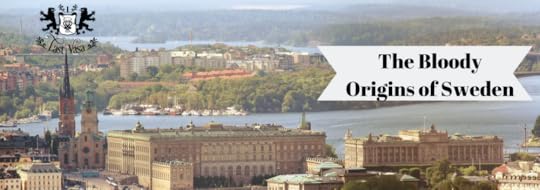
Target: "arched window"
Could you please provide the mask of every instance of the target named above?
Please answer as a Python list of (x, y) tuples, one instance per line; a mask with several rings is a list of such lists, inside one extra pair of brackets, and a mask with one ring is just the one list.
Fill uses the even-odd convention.
[(236, 169), (236, 175), (241, 175), (242, 172), (241, 171), (242, 167), (241, 169), (241, 166), (237, 166)]
[(233, 166), (229, 166), (228, 169), (228, 174), (229, 176), (233, 176), (234, 172), (233, 171)]
[(67, 153), (65, 154), (64, 155), (64, 163), (67, 164), (69, 163), (69, 157)]
[(245, 176), (249, 176), (250, 174), (250, 167), (249, 166), (245, 166), (244, 169), (244, 174)]

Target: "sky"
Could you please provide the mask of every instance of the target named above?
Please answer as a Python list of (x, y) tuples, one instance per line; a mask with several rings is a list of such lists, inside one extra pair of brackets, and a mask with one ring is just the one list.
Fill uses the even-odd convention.
[(17, 11), (41, 9), (60, 4), (77, 4), (81, 6), (93, 7), (93, 9), (98, 10), (116, 11), (120, 12), (129, 11), (151, 11), (155, 12), (164, 11), (214, 10), (217, 9), (267, 9), (271, 10), (292, 9), (334, 9), (345, 8), (348, 6), (362, 4), (401, 4), (410, 5), (433, 6), (469, 10), (482, 10), (494, 12), (540, 12), (540, 1), (534, 0), (197, 0), (195, 1), (163, 0), (65, 0), (0, 0), (1, 4), (0, 11)]

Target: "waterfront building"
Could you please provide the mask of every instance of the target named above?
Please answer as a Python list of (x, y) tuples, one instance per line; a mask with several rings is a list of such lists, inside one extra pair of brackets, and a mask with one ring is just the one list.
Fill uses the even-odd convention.
[(152, 189), (167, 190), (187, 190), (194, 189), (193, 182), (193, 165), (192, 163), (175, 160), (174, 161), (154, 162), (152, 164)]
[(51, 163), (42, 163), (36, 162), (31, 164), (24, 166), (20, 169), (18, 171), (20, 178), (22, 190), (62, 190), (62, 173), (60, 169), (55, 166)]
[(101, 169), (105, 168), (106, 140), (104, 135), (98, 130), (98, 120), (93, 91), (88, 90), (86, 93), (86, 99), (81, 110), (81, 131), (77, 136), (64, 141), (60, 142), (58, 152), (60, 159), (60, 166), (64, 169)]
[(107, 171), (138, 176), (139, 183), (147, 187), (153, 187), (153, 163), (162, 161), (179, 160), (193, 163), (193, 177), (213, 177), (222, 176), (231, 177), (238, 184), (248, 184), (254, 176), (278, 174), (303, 173), (305, 171), (304, 164), (304, 159), (308, 157), (320, 156), (325, 154), (325, 140), (326, 136), (324, 132), (311, 131), (309, 124), (304, 119), (299, 129), (292, 129), (272, 124), (262, 125), (258, 124), (250, 126), (227, 126), (217, 123), (210, 123), (202, 127), (197, 127), (191, 123), (184, 127), (160, 129), (145, 129), (139, 122), (133, 130), (110, 131), (107, 135), (108, 142), (107, 165)]
[(370, 135), (366, 138), (353, 138), (349, 130), (345, 137), (345, 168), (362, 167), (368, 168), (373, 167), (417, 166), (427, 166), (438, 160), (447, 159), (453, 164), (458, 165), (469, 165), (472, 163), (479, 163), (483, 165), (498, 165), (503, 163), (503, 140), (495, 136), (469, 136), (458, 134), (450, 135), (445, 131), (438, 131), (433, 124), (429, 130), (401, 130), (397, 136), (384, 135), (376, 136)]
[(64, 61), (64, 79), (61, 85), (59, 92), (59, 115), (58, 132), (59, 136), (66, 137), (75, 137), (75, 116), (76, 112), (75, 107), (75, 101), (74, 90), (70, 83), (68, 65), (67, 54), (65, 54)]

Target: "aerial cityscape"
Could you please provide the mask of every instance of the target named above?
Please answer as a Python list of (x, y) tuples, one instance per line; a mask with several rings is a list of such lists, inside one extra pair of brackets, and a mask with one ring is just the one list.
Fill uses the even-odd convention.
[[(422, 0), (407, 2), (389, 2), (340, 0), (331, 4), (322, 1), (266, 2), (251, 3), (235, 0), (226, 4), (210, 0), (204, 9), (195, 1), (184, 6), (164, 0), (155, 1), (163, 10), (139, 1), (111, 11), (106, 1), (78, 2), (61, 5), (47, 0), (40, 7), (29, 1), (11, 2), (0, 8), (0, 190), (112, 189), (177, 190), (203, 189), (242, 190), (362, 190), (426, 189), (503, 190), (540, 189), (540, 9), (537, 2), (524, 0), (520, 6), (497, 0), (488, 7), (460, 0), (451, 5), (438, 5)], [(482, 45), (509, 46), (525, 45), (532, 47), (514, 73), (533, 101), (441, 102), (388, 101), (318, 101), (319, 96), (336, 73), (317, 45), (419, 45), (462, 46)]]

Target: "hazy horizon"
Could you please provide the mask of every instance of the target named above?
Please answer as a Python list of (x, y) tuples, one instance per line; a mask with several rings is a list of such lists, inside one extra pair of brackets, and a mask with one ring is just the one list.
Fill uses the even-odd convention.
[(103, 10), (117, 12), (151, 12), (174, 11), (220, 10), (236, 10), (240, 9), (261, 10), (293, 10), (300, 9), (329, 10), (340, 9), (355, 5), (369, 4), (392, 5), (407, 5), (446, 8), (469, 11), (476, 11), (494, 13), (519, 13), (540, 12), (540, 1), (530, 0), (518, 0), (514, 1), (498, 0), (484, 0), (478, 1), (456, 0), (452, 1), (438, 0), (411, 0), (407, 1), (391, 0), (335, 0), (331, 1), (317, 0), (276, 0), (272, 1), (266, 0), (230, 0), (226, 1), (220, 0), (206, 0), (183, 2), (179, 2), (168, 0), (140, 0), (122, 1), (95, 0), (91, 1), (79, 0), (75, 0), (67, 2), (60, 2), (56, 0), (42, 0), (38, 1), (28, 0), (4, 0), (0, 9), (4, 14), (8, 13), (16, 14), (22, 11), (40, 9), (61, 4), (76, 4), (91, 7), (95, 10)]

